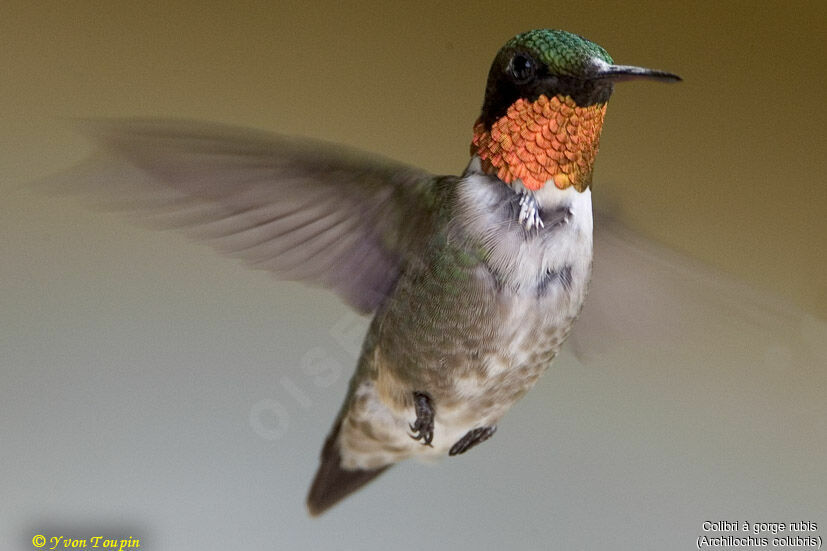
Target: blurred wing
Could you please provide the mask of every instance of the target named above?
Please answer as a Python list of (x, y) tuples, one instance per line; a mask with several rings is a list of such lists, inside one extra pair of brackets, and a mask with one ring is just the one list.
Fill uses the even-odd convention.
[(60, 177), (70, 193), (88, 194), (91, 200), (109, 210), (123, 210), (148, 225), (177, 228), (258, 269), (269, 270), (281, 279), (299, 280), (331, 288), (362, 313), (374, 310), (394, 285), (405, 253), (429, 222), (427, 199), (433, 181), (429, 174), (390, 161), (316, 141), (292, 139), (266, 133), (215, 124), (174, 121), (129, 119), (88, 122), (82, 128), (101, 148), (100, 154)]
[(755, 374), (764, 366), (820, 371), (827, 362), (827, 324), (792, 305), (741, 283), (704, 265), (645, 239), (608, 218), (599, 216), (595, 220), (595, 259), (591, 288), (581, 315), (569, 341), (575, 356), (590, 363), (635, 361), (644, 363), (647, 358), (658, 358), (671, 364), (733, 369), (737, 363)]

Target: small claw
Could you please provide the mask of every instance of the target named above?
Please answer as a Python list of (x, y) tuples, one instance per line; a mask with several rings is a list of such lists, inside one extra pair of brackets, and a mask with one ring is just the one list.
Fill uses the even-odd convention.
[(458, 441), (452, 446), (449, 452), (450, 457), (464, 453), (478, 444), (487, 440), (495, 433), (497, 428), (496, 425), (476, 428), (469, 431)]
[(416, 419), (413, 424), (409, 424), (410, 430), (416, 433), (409, 436), (416, 440), (423, 440), (423, 445), (432, 446), (434, 423), (434, 410), (429, 396), (423, 393), (418, 392), (414, 392), (414, 407), (416, 415)]

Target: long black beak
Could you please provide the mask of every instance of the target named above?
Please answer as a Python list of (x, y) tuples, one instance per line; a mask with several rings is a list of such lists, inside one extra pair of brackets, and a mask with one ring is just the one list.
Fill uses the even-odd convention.
[(646, 68), (626, 65), (617, 65), (600, 62), (595, 64), (594, 72), (589, 76), (594, 79), (607, 80), (614, 82), (619, 82), (631, 80), (644, 79), (658, 80), (664, 82), (675, 82), (682, 81), (682, 78), (675, 74), (663, 71), (654, 70)]

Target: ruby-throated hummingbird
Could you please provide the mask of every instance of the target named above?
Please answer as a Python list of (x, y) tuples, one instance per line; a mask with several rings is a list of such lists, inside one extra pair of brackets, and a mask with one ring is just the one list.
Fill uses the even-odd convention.
[(208, 241), (220, 250), (285, 278), (328, 286), (358, 311), (374, 315), (345, 401), (323, 448), (320, 465), (307, 500), (311, 514), (318, 515), (402, 459), (460, 454), (491, 437), (500, 418), (535, 382), (555, 356), (577, 318), (586, 295), (592, 263), (592, 172), (607, 103), (616, 82), (634, 79), (681, 80), (674, 74), (614, 63), (605, 49), (575, 34), (557, 30), (533, 30), (510, 39), (496, 55), (488, 77), (481, 114), (473, 128), (470, 163), (461, 176), (441, 176), (333, 146), (211, 124), (145, 120), (91, 122), (87, 130), (117, 163), (100, 181), (127, 181), (130, 187), (116, 198), (123, 206)]

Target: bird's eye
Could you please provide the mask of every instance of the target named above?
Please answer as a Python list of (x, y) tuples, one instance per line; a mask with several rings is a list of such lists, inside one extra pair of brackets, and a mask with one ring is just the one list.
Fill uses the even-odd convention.
[(515, 81), (520, 84), (528, 82), (535, 75), (535, 64), (532, 58), (524, 54), (517, 54), (512, 59), (510, 69)]

